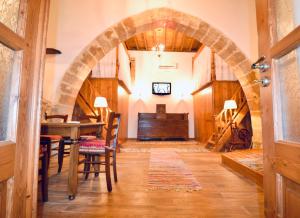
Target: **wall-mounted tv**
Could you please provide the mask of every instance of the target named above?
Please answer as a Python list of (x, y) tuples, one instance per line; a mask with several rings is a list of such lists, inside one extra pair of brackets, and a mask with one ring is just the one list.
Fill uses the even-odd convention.
[(171, 83), (165, 82), (153, 82), (152, 85), (152, 94), (157, 95), (170, 95), (171, 93)]

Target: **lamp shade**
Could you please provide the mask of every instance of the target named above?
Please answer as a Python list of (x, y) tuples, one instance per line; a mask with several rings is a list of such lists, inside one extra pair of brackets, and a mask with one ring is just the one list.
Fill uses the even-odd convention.
[(235, 101), (236, 100), (226, 100), (224, 104), (224, 108), (225, 110), (232, 109), (237, 109), (237, 105)]
[(108, 107), (107, 101), (105, 97), (96, 97), (95, 101), (94, 102), (94, 107), (99, 108), (104, 108)]

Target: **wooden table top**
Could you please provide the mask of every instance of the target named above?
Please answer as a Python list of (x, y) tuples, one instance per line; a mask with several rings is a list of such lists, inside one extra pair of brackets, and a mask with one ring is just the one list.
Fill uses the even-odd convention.
[(42, 121), (41, 126), (56, 127), (77, 127), (94, 126), (103, 126), (107, 123), (103, 122), (89, 123), (77, 123), (69, 122), (65, 123), (57, 122), (43, 122)]

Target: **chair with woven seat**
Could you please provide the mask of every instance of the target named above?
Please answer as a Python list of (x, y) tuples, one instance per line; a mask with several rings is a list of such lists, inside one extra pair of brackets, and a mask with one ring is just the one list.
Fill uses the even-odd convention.
[[(69, 137), (64, 137), (60, 135), (41, 135), (41, 143), (44, 137), (45, 138), (50, 138), (50, 142), (49, 140), (44, 141), (51, 145), (59, 142), (58, 147), (52, 148), (48, 150), (48, 158), (50, 159), (52, 150), (57, 151), (58, 151), (58, 173), (60, 173), (62, 168), (64, 155), (70, 153), (69, 148), (68, 151), (65, 151), (65, 145), (71, 145), (72, 143)], [(45, 114), (45, 120), (47, 121), (52, 120), (58, 120), (64, 122), (62, 123), (66, 123), (68, 118), (68, 115), (48, 115), (46, 112)], [(48, 160), (48, 164), (49, 166), (49, 162)]]
[[(97, 122), (101, 122), (101, 116), (99, 115), (84, 115), (84, 116), (79, 118), (80, 122), (82, 122), (82, 120), (87, 120), (89, 123), (91, 120), (95, 120)], [(93, 140), (99, 138), (101, 136), (101, 132), (97, 132), (97, 133), (86, 135), (82, 135), (80, 136), (80, 140)]]
[[(118, 138), (118, 134), (120, 122), (120, 114), (114, 113), (116, 112), (111, 112), (109, 116), (108, 126), (107, 128), (105, 140), (95, 139), (97, 140), (82, 140), (80, 143), (79, 153), (86, 157), (78, 163), (80, 164), (84, 164), (84, 168), (83, 171), (77, 171), (84, 174), (87, 180), (90, 173), (95, 173), (95, 177), (100, 173), (106, 173), (107, 190), (111, 193), (112, 189), (110, 171), (110, 166), (113, 166), (114, 177), (114, 181), (117, 182), (117, 177), (116, 154), (116, 149)], [(100, 168), (101, 165), (105, 165), (105, 171), (101, 171)], [(91, 170), (91, 165), (95, 166), (94, 167), (94, 171)], [(104, 156), (105, 160), (101, 160)], [(97, 169), (96, 166), (100, 166)], [(112, 161), (109, 159), (112, 158)]]

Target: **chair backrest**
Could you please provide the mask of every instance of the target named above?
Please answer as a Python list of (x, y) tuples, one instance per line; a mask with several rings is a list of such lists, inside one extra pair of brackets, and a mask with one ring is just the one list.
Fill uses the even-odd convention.
[(79, 116), (79, 120), (84, 119), (92, 119), (96, 121), (97, 122), (101, 122), (101, 115), (85, 115), (80, 117)]
[(120, 123), (120, 119), (121, 115), (119, 113), (111, 112), (109, 115), (108, 126), (106, 134), (106, 146), (116, 148), (118, 141), (118, 135)]
[(68, 115), (47, 115), (46, 111), (45, 113), (45, 119), (46, 121), (52, 119), (59, 119), (63, 120), (64, 123), (66, 123), (68, 119)]

